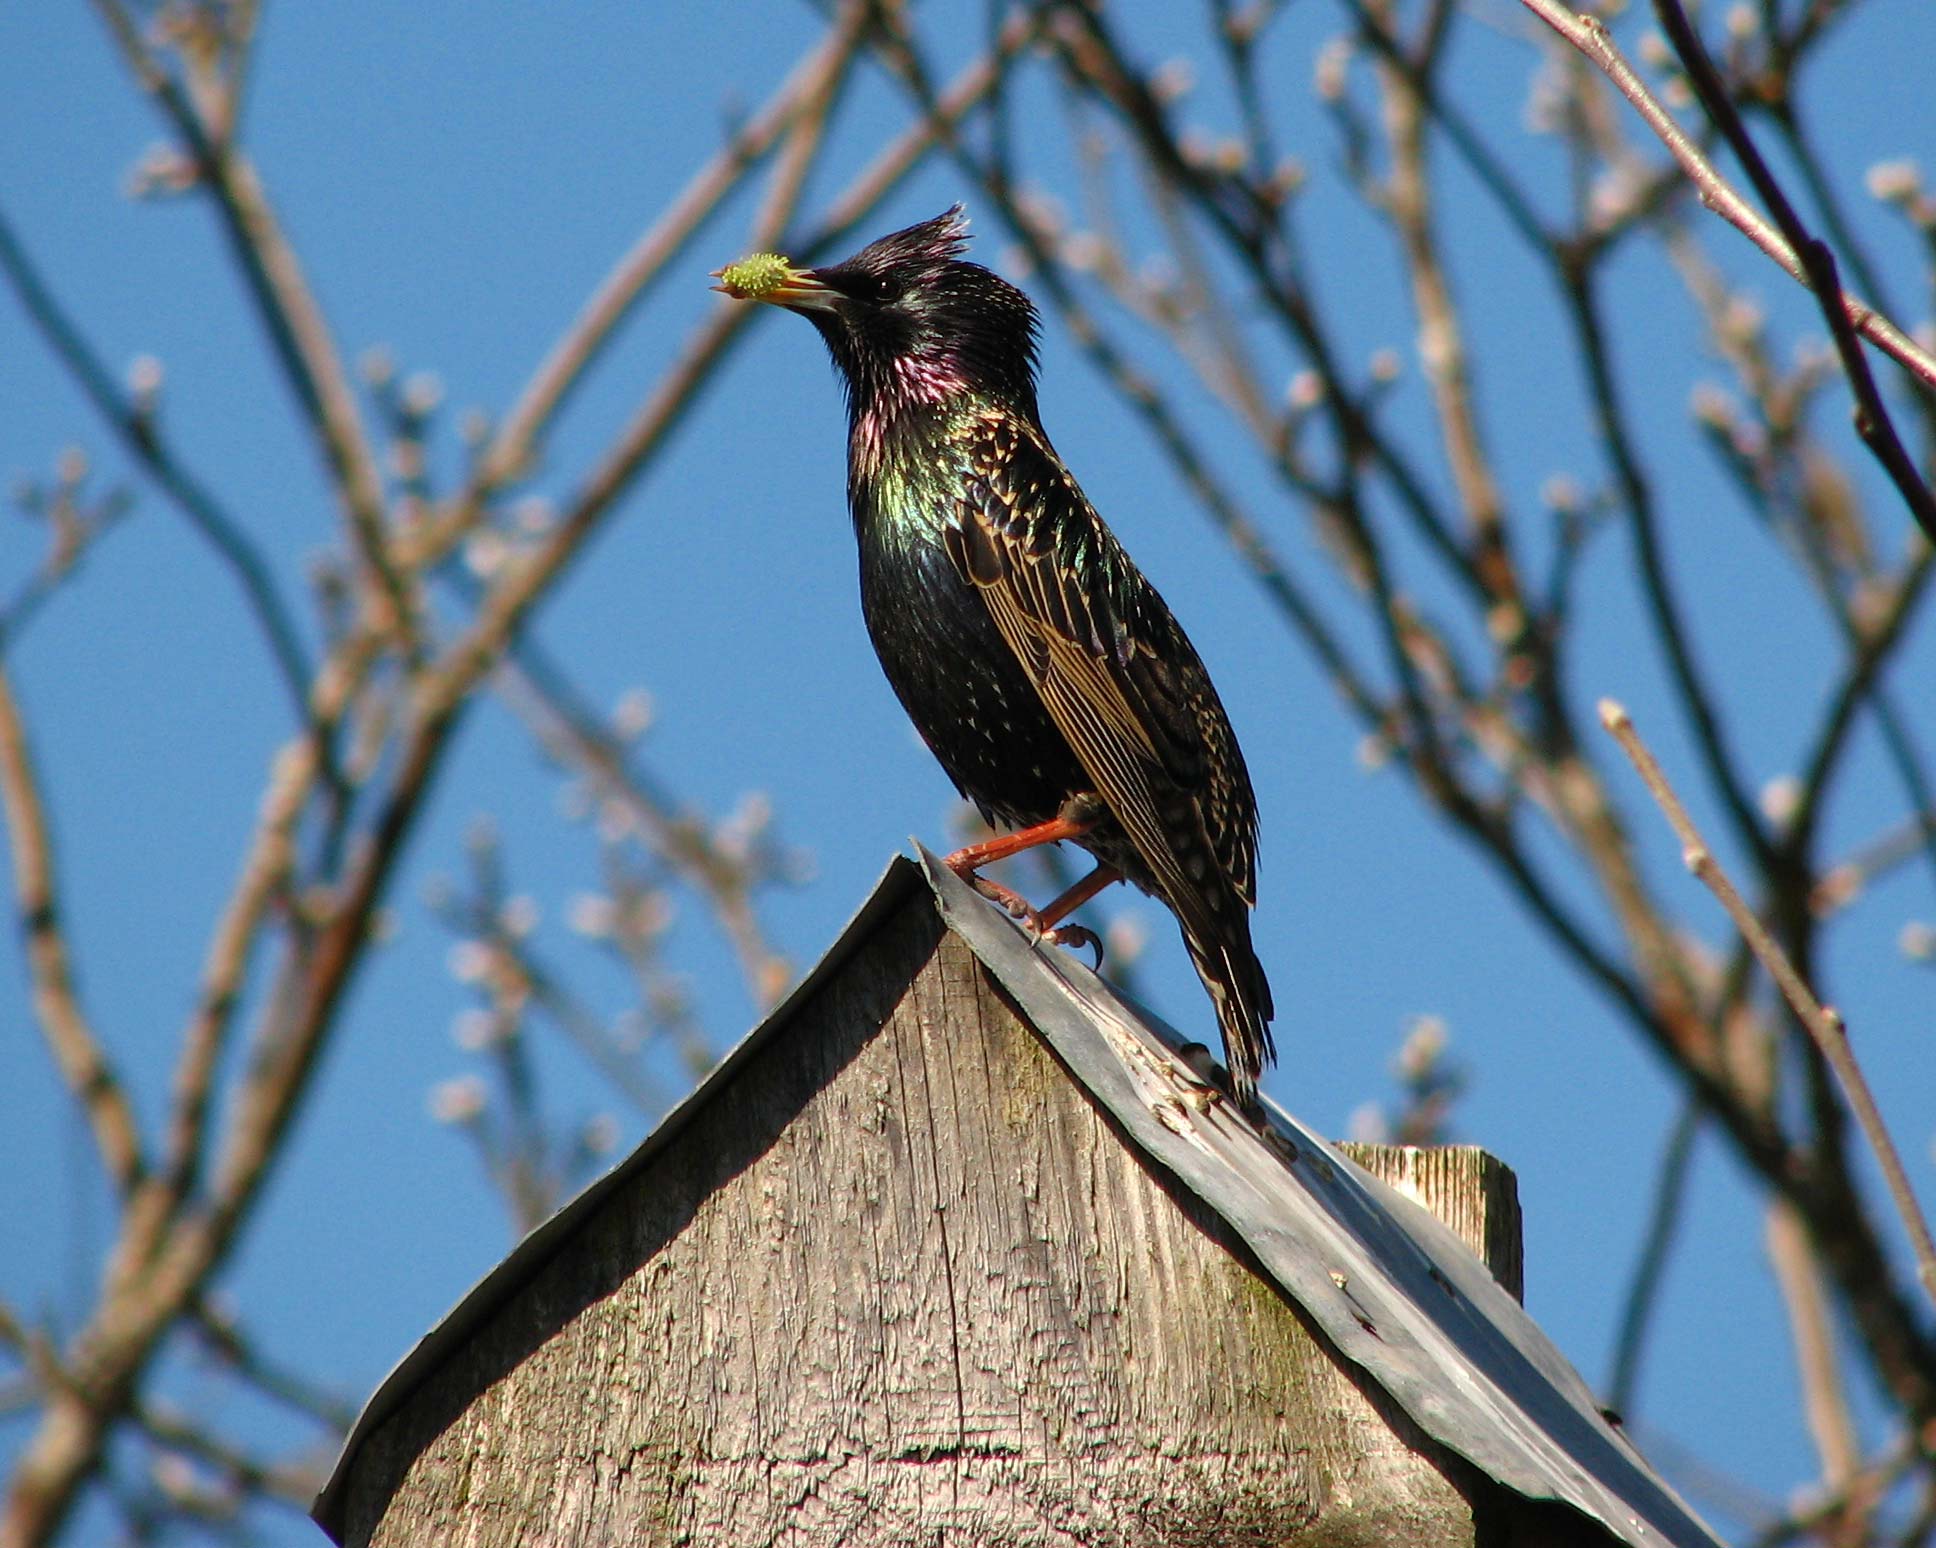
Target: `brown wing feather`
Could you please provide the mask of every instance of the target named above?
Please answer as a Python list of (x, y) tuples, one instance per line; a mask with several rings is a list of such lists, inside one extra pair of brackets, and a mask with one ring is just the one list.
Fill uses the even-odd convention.
[(1116, 543), (1037, 429), (1012, 416), (992, 411), (964, 424), (955, 443), (968, 464), (944, 543), (957, 573), (980, 593), (1001, 636), (1180, 925), (1190, 955), (1215, 1004), (1238, 1102), (1251, 1108), (1261, 1068), (1274, 1056), (1270, 987), (1252, 946), (1245, 911), (1254, 899), (1256, 826), (1254, 798), (1240, 752), (1208, 676), (1168, 609)]
[[(1006, 643), (1026, 670), (1049, 713), (1174, 907), (1192, 924), (1211, 929), (1221, 900), (1232, 892), (1247, 905), (1254, 899), (1255, 818), (1248, 779), (1221, 707), (1168, 609), (1130, 563), (1053, 453), (1033, 429), (1006, 416), (987, 415), (968, 425), (963, 440), (972, 472), (947, 540), (956, 568), (979, 589)], [(1202, 687), (1187, 692), (1164, 657), (1194, 666)]]

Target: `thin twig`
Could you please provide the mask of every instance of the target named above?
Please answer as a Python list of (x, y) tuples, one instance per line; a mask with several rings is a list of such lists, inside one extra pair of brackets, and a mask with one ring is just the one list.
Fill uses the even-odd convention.
[(1823, 717), (1812, 748), (1801, 761), (1801, 791), (1784, 839), (1792, 853), (1801, 854), (1812, 841), (1826, 807), (1828, 787), (1851, 744), (1857, 709), (1869, 697), (1887, 664), (1910, 635), (1909, 625), (1936, 577), (1936, 546), (1917, 540), (1917, 549), (1900, 571), (1886, 599), (1865, 611), (1860, 641), (1852, 645), (1845, 672)]
[[(1770, 1200), (1765, 1229), (1767, 1252), (1788, 1313), (1802, 1395), (1802, 1410), (1821, 1462), (1823, 1487), (1831, 1493), (1845, 1493), (1861, 1465), (1860, 1441), (1850, 1412), (1838, 1357), (1832, 1320), (1815, 1251), (1801, 1217), (1788, 1200)], [(1850, 1501), (1850, 1515), (1873, 1501)]]
[(764, 1008), (776, 1002), (793, 975), (789, 961), (769, 943), (752, 906), (750, 884), (743, 867), (721, 852), (708, 825), (675, 811), (667, 796), (628, 757), (623, 744), (601, 725), (572, 684), (543, 651), (527, 640), (518, 644), (503, 678), (502, 693), (559, 763), (584, 768), (597, 783), (604, 797), (623, 806), (647, 837), (649, 847), (707, 899), (733, 947), (754, 1003)]
[(479, 986), (490, 1002), (488, 1014), (505, 1028), (491, 1039), (492, 1050), (515, 1060), (511, 1069), (520, 1128), (542, 1133), (534, 1098), (528, 1088), (535, 1078), (525, 1067), (521, 1050), (512, 1048), (523, 1036), (517, 1029), (530, 1003), (544, 1011), (596, 1069), (639, 1112), (649, 1117), (664, 1111), (666, 1103), (656, 1080), (645, 1070), (636, 1048), (623, 1048), (602, 1019), (587, 1007), (519, 934), (506, 926), (500, 874), (501, 860), (493, 842), (486, 857), (472, 844), (473, 885), (468, 895), (451, 897), (433, 907), (453, 934), (486, 952), (490, 965)]
[[(1392, 166), (1385, 187), (1385, 205), (1401, 243), (1418, 321), (1419, 357), (1432, 392), (1447, 459), (1472, 536), (1475, 569), (1496, 600), (1496, 613), (1489, 621), (1496, 638), (1515, 637), (1526, 628), (1527, 616), (1505, 516), (1504, 501), (1481, 430), (1458, 306), (1442, 256), (1434, 219), (1425, 122), (1429, 78), (1394, 62), (1395, 55), (1381, 55), (1381, 91)], [(1385, 21), (1371, 5), (1361, 7), (1368, 25)]]
[(210, 1353), (256, 1392), (338, 1434), (346, 1433), (356, 1418), (357, 1406), (337, 1393), (320, 1386), (263, 1352), (257, 1341), (245, 1335), (228, 1316), (219, 1313), (203, 1300), (191, 1307), (189, 1315), (194, 1335), (204, 1342)]
[(1660, 645), (1666, 654), (1680, 709), (1692, 727), (1710, 780), (1740, 842), (1766, 872), (1774, 849), (1749, 791), (1720, 713), (1720, 700), (1696, 657), (1686, 613), (1661, 540), (1659, 512), (1648, 470), (1641, 464), (1618, 374), (1614, 370), (1597, 269), (1579, 266), (1567, 280), (1567, 297), (1595, 414), (1634, 535), (1634, 551), (1642, 589)]
[(4, 668), (0, 668), (0, 807), (5, 813), (33, 1000), (42, 1030), (68, 1089), (87, 1116), (105, 1170), (119, 1193), (126, 1195), (140, 1182), (145, 1166), (139, 1127), (123, 1082), (78, 998), (54, 869), (52, 840), (22, 717)]
[(195, 1010), (184, 1032), (174, 1074), (164, 1163), (169, 1185), (177, 1199), (187, 1197), (203, 1161), (203, 1139), (217, 1071), (242, 995), (246, 973), (261, 943), (262, 928), (274, 902), (285, 893), (296, 863), (295, 834), (314, 786), (315, 767), (309, 744), (299, 741), (288, 744), (274, 761), (255, 834), (238, 879), (211, 936)]
[(235, 577), (263, 634), (299, 720), (307, 722), (311, 668), (295, 625), (276, 590), (268, 564), (240, 526), (159, 438), (151, 418), (140, 413), (100, 362), (100, 358), (59, 303), (0, 212), (0, 262), (25, 311), (82, 390), (125, 447), (213, 549)]
[(1599, 717), (1627, 754), (1682, 842), (1684, 863), (1714, 893), (1836, 1075), (1879, 1164), (1892, 1199), (1911, 1242), (1924, 1291), (1936, 1302), (1936, 1247), (1896, 1149), (1850, 1047), (1842, 1017), (1818, 1001), (1712, 855), (1650, 750), (1643, 744), (1626, 710), (1612, 699), (1601, 700)]
[(136, 1428), (163, 1451), (185, 1457), (218, 1473), (228, 1488), (255, 1498), (268, 1500), (299, 1513), (307, 1512), (325, 1475), (319, 1464), (264, 1464), (242, 1447), (216, 1437), (211, 1430), (159, 1404), (143, 1401), (135, 1403), (131, 1417)]
[(405, 583), (392, 558), (385, 529), (384, 482), (326, 319), (253, 168), (231, 138), (214, 139), (191, 98), (159, 62), (120, 0), (94, 0), (141, 86), (155, 99), (178, 132), (214, 197), (223, 228), (275, 353), (320, 446), (342, 504), (356, 551), (392, 615), (383, 621), (408, 647), (415, 639), (415, 612)]
[[(1625, 60), (1600, 19), (1578, 14), (1554, 0), (1522, 0), (1523, 4), (1608, 76), (1669, 150), (1698, 191), (1703, 203), (1734, 225), (1798, 282), (1809, 283), (1806, 268), (1778, 230), (1761, 216), (1725, 181)], [(1936, 359), (1880, 313), (1844, 290), (1838, 294), (1850, 325), (1927, 385), (1936, 388)]]
[(714, 212), (803, 116), (824, 121), (849, 70), (862, 28), (858, 19), (835, 28), (688, 183), (617, 262), (537, 368), (480, 456), (468, 481), (411, 554), (414, 564), (431, 563), (473, 526), (489, 493), (527, 471), (544, 431), (617, 332), (617, 328)]
[(1554, 239), (1531, 202), (1529, 194), (1516, 183), (1503, 160), (1493, 154), (1479, 134), (1452, 103), (1445, 101), (1431, 77), (1424, 74), (1399, 40), (1365, 0), (1346, 0), (1347, 7), (1359, 25), (1360, 35), (1391, 68), (1403, 74), (1433, 120), (1530, 249), (1542, 253), (1551, 249)]
[(1648, 1223), (1642, 1238), (1642, 1248), (1624, 1299), (1607, 1390), (1607, 1404), (1630, 1420), (1633, 1416), (1646, 1340), (1669, 1257), (1683, 1214), (1695, 1142), (1704, 1115), (1700, 1103), (1685, 1100), (1672, 1128), (1658, 1167)]
[(1803, 283), (1814, 293), (1828, 325), (1856, 400), (1855, 421), (1858, 435), (1884, 469), (1927, 538), (1936, 544), (1936, 498), (1920, 475), (1898, 435), (1851, 322), (1833, 251), (1809, 232), (1756, 147), (1679, 0), (1654, 0), (1655, 12), (1709, 118), (1721, 131), (1801, 266)]
[(1936, 805), (1914, 811), (1824, 870), (1810, 896), (1810, 908), (1823, 918), (1847, 906), (1873, 882), (1914, 857), (1936, 855)]

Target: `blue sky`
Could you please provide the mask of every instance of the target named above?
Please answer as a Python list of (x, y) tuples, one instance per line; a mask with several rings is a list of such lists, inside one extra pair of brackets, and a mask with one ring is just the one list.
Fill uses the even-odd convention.
[[(1443, 1015), (1473, 1079), (1457, 1127), (1517, 1168), (1526, 1215), (1528, 1305), (1591, 1381), (1603, 1380), (1655, 1160), (1678, 1098), (1614, 1015), (1554, 955), (1483, 864), (1430, 821), (1401, 777), (1362, 766), (1356, 726), (1137, 430), (1052, 323), (1043, 346), (1043, 415), (1065, 458), (1196, 639), (1243, 738), (1264, 818), (1258, 942), (1277, 989), (1282, 1064), (1266, 1089), (1326, 1132), (1391, 1088), (1386, 1065), (1413, 1016)], [(812, 10), (765, 1), (750, 7), (271, 6), (249, 113), (251, 149), (347, 355), (383, 346), (404, 372), (435, 372), (452, 407), (504, 408), (602, 273), (715, 145), (731, 110), (760, 102), (819, 28)], [(546, 608), (537, 635), (601, 704), (643, 685), (657, 713), (643, 756), (662, 780), (715, 814), (760, 791), (813, 874), (768, 903), (771, 930), (798, 965), (813, 960), (909, 833), (940, 848), (953, 791), (910, 733), (869, 654), (856, 603), (838, 393), (812, 330), (781, 314), (763, 318)], [(173, 1042), (287, 716), (230, 582), (159, 499), (141, 489), (133, 513), (9, 656), (56, 812), (63, 880), (88, 1003), (154, 1119)], [(226, 1287), (256, 1334), (355, 1400), (510, 1244), (469, 1149), (425, 1113), (431, 1087), (471, 1066), (448, 1032), (464, 1001), (424, 889), (461, 869), (466, 827), (486, 813), (561, 955), (569, 900), (596, 881), (596, 846), (559, 816), (560, 784), (502, 708), (475, 716), (391, 896), (395, 933), (359, 981), (296, 1140)], [(292, 597), (336, 516), (204, 207), (126, 198), (129, 171), (161, 131), (83, 7), (17, 6), (0, 11), (0, 204), (108, 362), (163, 361), (168, 434), (263, 544)], [(1648, 444), (1704, 657), (1726, 688), (1732, 732), (1757, 782), (1782, 775), (1832, 675), (1822, 628), (1782, 555), (1740, 515), (1685, 428), (1691, 383), (1713, 373), (1687, 304), (1639, 257), (1618, 271), (1622, 364)], [(1761, 1214), (1732, 1162), (1704, 1143), (1637, 1415), (1777, 1499), (1810, 1469), (1781, 1308), (1760, 1250)], [(0, 954), (0, 1294), (29, 1316), (72, 1304), (90, 1286), (112, 1216), (82, 1163), (87, 1147), (28, 1021), (20, 958)], [(1548, 346), (1558, 305), (1485, 207), (1454, 176), (1445, 217), (1509, 497), (1528, 510), (1547, 477), (1598, 470), (1579, 386)], [(1924, 873), (1906, 869), (1879, 886), (1833, 935), (1828, 972), (1921, 1189), (1931, 1195), (1930, 978), (1895, 949), (1902, 921), (1935, 913)], [(1303, 90), (1336, 14), (1302, 6), (1281, 22), (1271, 58), (1288, 83), (1285, 135), (1313, 169), (1312, 259), (1354, 350), (1403, 353), (1398, 421), (1424, 424), (1408, 314), (1389, 245), (1337, 191), (1331, 133)], [(1820, 61), (1821, 134), (1846, 195), (1887, 250), (1898, 295), (1917, 296), (1910, 244), (1869, 210), (1860, 174), (1927, 141), (1926, 79), (1936, 17), (1912, 0), (1874, 0), (1853, 43)], [(551, 440), (537, 489), (561, 497), (697, 321), (717, 305), (704, 272), (742, 252), (752, 201), (731, 203), (622, 334)], [(46, 479), (62, 446), (85, 447), (104, 481), (139, 484), (10, 299), (0, 296), (0, 478)], [(1584, 577), (1575, 682), (1628, 701), (1672, 768), (1692, 767), (1614, 537)], [(1531, 50), (1515, 7), (1488, 7), (1459, 56), (1465, 94), (1538, 176), (1558, 175), (1552, 149), (1519, 133)], [(734, 1038), (754, 1014), (721, 940), (690, 910), (672, 940), (714, 1034)], [(816, 195), (829, 196), (900, 119), (895, 93), (870, 69), (845, 106)], [(885, 231), (967, 198), (985, 262), (1010, 264), (1009, 242), (949, 166), (935, 162), (895, 194), (872, 228)], [(1172, 1021), (1208, 1027), (1208, 1010), (1158, 909), (1126, 904), (1151, 930), (1149, 993)], [(646, 1129), (562, 1046), (543, 1055), (547, 1096), (561, 1114), (618, 1112), (627, 1149)], [(1867, 744), (1829, 831), (1834, 848), (1868, 837), (1900, 809)], [(1792, 335), (1813, 336), (1788, 282), (1724, 232), (1712, 244)], [(1127, 5), (1125, 25), (1149, 58), (1202, 48), (1187, 11)], [(1256, 478), (1273, 538), (1314, 585), (1329, 574), (1308, 522)], [(10, 588), (39, 558), (39, 535), (12, 517), (0, 538), (0, 578)], [(1630, 781), (1619, 781), (1643, 847), (1670, 863), (1673, 847)], [(1928, 626), (1897, 667), (1906, 703), (1936, 665)], [(299, 1435), (239, 1401), (218, 1415), (236, 1434)], [(1716, 935), (1715, 911), (1663, 865), (1663, 889)], [(623, 987), (581, 956), (591, 995), (616, 1007)], [(978, 26), (927, 20), (952, 59)], [(1195, 424), (1216, 435), (1213, 405), (1178, 379)], [(269, 1541), (312, 1541), (303, 1524), (268, 1517)], [(170, 1378), (183, 1396), (216, 1389), (186, 1368)], [(0, 1420), (0, 1466), (25, 1431)]]

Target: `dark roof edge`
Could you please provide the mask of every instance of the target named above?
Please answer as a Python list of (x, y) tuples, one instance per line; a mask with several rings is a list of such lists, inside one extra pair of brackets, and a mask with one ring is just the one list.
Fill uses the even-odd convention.
[(736, 1072), (850, 956), (880, 922), (926, 886), (920, 868), (907, 857), (896, 855), (832, 945), (794, 988), (733, 1047), (695, 1088), (664, 1117), (637, 1148), (524, 1237), (508, 1255), (483, 1276), (387, 1374), (357, 1418), (309, 1514), (335, 1542), (341, 1543), (342, 1515), (352, 1462), (364, 1441), (377, 1426), (396, 1412), (426, 1377), (536, 1272), (612, 1191), (653, 1160)]

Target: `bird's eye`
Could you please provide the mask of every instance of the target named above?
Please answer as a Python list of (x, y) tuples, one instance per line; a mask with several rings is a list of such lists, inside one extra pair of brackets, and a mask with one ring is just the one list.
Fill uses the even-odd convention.
[(881, 303), (890, 303), (900, 298), (902, 288), (898, 281), (888, 274), (875, 274), (868, 277), (865, 287), (865, 293), (868, 299)]

